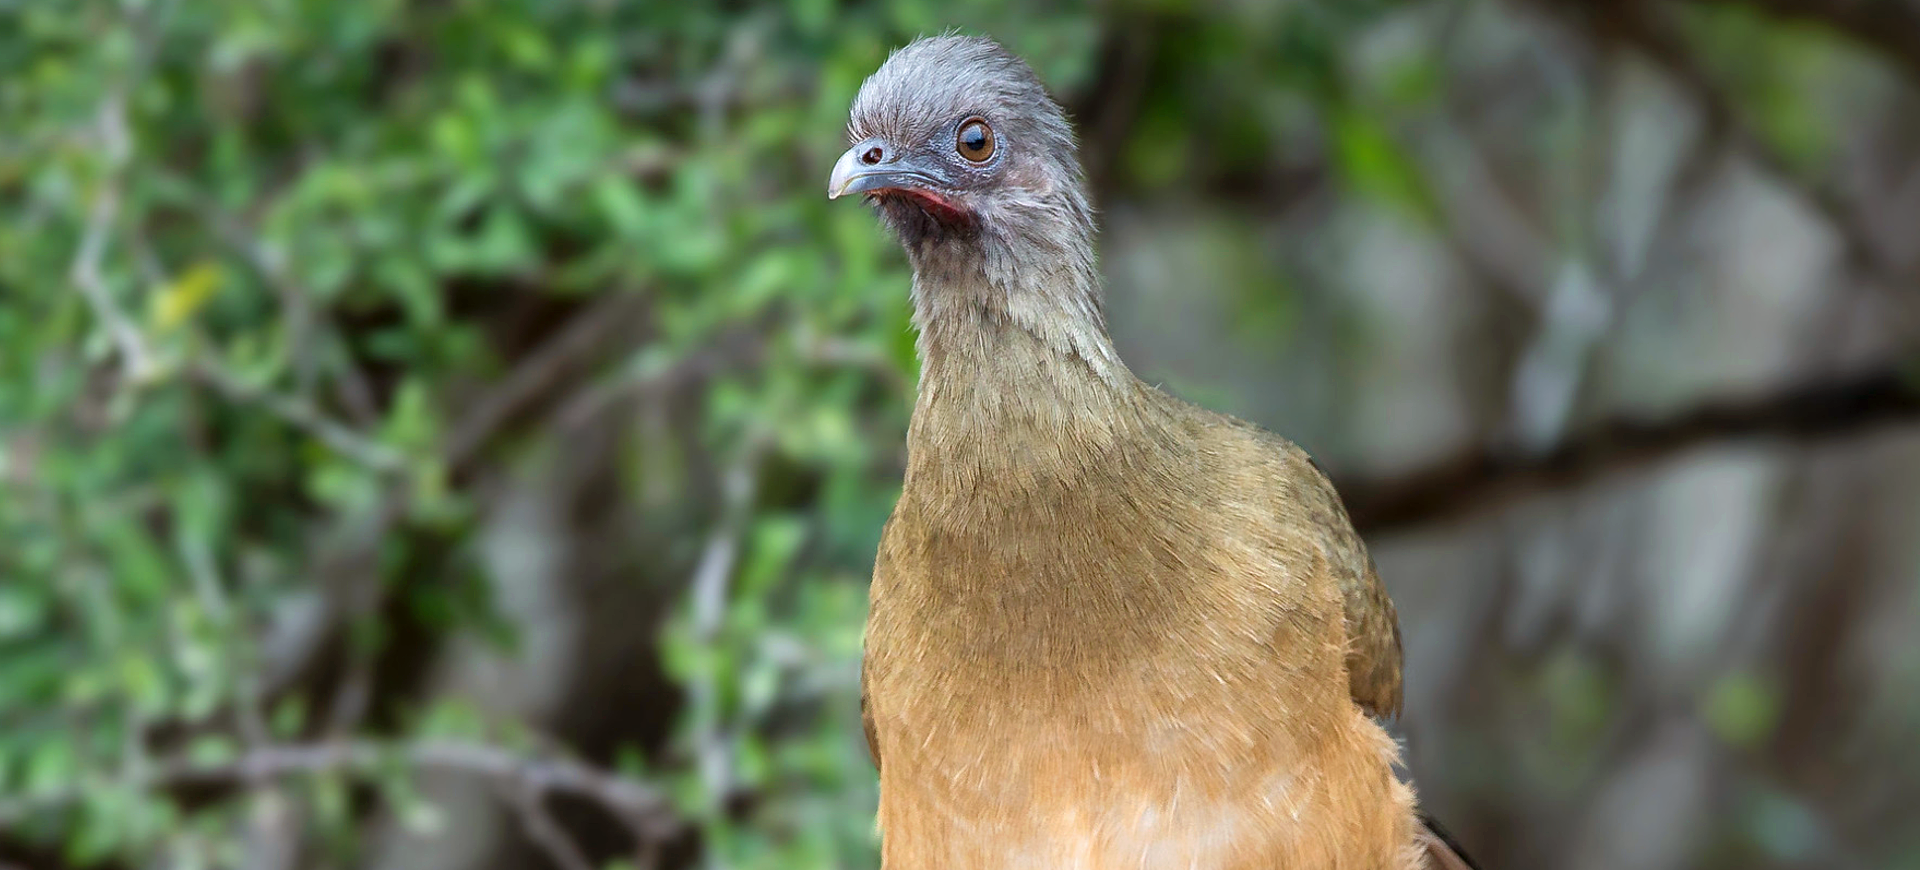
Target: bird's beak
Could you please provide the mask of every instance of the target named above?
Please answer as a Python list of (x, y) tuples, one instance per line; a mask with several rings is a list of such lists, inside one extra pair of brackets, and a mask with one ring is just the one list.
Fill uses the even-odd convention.
[[(928, 168), (915, 159), (896, 156), (871, 165), (861, 158), (876, 149), (875, 143), (870, 141), (856, 144), (839, 157), (831, 171), (827, 191), (829, 200), (842, 196), (888, 189), (916, 188), (923, 189), (941, 187), (943, 182)], [(881, 153), (893, 150), (884, 148)]]

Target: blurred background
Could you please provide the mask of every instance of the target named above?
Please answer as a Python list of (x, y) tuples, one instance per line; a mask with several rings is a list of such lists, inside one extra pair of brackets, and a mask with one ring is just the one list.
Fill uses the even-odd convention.
[(1122, 0), (1090, 7), (992, 0), (742, 3), (413, 0), (0, 0), (0, 868), (488, 868), (874, 868), (874, 781), (857, 720), (857, 664), (872, 553), (898, 487), (914, 372), (903, 257), (866, 208), (823, 198), (854, 90), (896, 44), (952, 27), (994, 35), (1031, 60), (1076, 120), (1102, 221), (1110, 316), (1121, 351), (1143, 378), (1296, 439), (1332, 470), (1398, 604), (1407, 646), (1406, 762), (1427, 804), (1489, 868), (1920, 868), (1920, 389), (1920, 5), (1908, 0)]

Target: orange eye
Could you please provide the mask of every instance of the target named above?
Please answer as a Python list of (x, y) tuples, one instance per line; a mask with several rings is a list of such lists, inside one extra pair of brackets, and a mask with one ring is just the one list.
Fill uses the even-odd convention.
[(956, 151), (967, 160), (978, 163), (987, 161), (994, 154), (995, 142), (991, 129), (983, 119), (973, 118), (961, 124), (956, 139)]

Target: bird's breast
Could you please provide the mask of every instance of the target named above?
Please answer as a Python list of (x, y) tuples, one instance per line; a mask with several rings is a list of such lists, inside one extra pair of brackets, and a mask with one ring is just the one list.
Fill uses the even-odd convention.
[(880, 822), (887, 870), (1189, 870), (1271, 870), (1275, 868), (1397, 868), (1395, 843), (1408, 842), (1406, 791), (1389, 774), (1394, 748), (1377, 726), (1354, 711), (1322, 721), (1316, 734), (1300, 735), (1242, 715), (1222, 697), (1190, 692), (1191, 709), (1175, 712), (1162, 699), (1113, 697), (1107, 709), (1072, 712), (1057, 704), (1047, 717), (999, 708), (956, 717), (949, 708), (930, 716), (884, 704)]
[(881, 772), (880, 824), (887, 870), (1085, 870), (1389, 868), (1392, 843), (1411, 842), (1407, 805), (1391, 775), (1394, 746), (1348, 697), (1340, 594), (1309, 536), (1281, 521), (1266, 499), (1223, 469), (1246, 462), (1235, 443), (1170, 456), (1154, 444), (1125, 443), (1016, 473), (988, 473), (954, 460), (954, 450), (922, 456), (883, 535), (872, 588), (864, 676)]
[(1051, 528), (1051, 549), (1039, 549), (1042, 535), (1017, 548), (991, 545), (951, 530), (901, 530), (896, 524), (876, 582), (866, 658), (869, 698), (882, 760), (880, 821), (889, 870), (985, 868), (1084, 870), (1183, 868), (1388, 867), (1389, 863), (1330, 863), (1306, 859), (1326, 849), (1320, 831), (1389, 826), (1391, 743), (1346, 697), (1338, 606), (1280, 558), (1226, 541), (1183, 540), (1163, 529), (1095, 532)]

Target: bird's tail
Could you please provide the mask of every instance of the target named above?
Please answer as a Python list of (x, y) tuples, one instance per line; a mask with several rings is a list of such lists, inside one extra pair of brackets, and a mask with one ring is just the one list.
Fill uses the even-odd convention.
[(1438, 821), (1424, 813), (1419, 813), (1417, 839), (1425, 853), (1429, 870), (1480, 870), (1479, 866), (1472, 860)]

